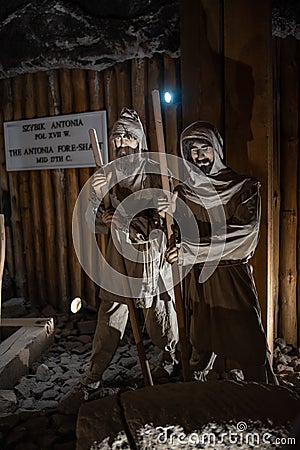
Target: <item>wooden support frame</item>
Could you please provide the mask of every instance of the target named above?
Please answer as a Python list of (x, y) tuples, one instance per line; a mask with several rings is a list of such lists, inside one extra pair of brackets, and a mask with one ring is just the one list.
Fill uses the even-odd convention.
[(280, 110), (280, 142), (281, 156), (280, 160), (282, 187), (281, 199), (280, 244), (280, 262), (279, 266), (280, 294), (280, 331), (287, 343), (297, 346), (297, 236), (298, 216), (297, 199), (299, 144), (298, 138), (299, 128), (299, 87), (299, 66), (297, 62), (299, 58), (297, 41), (293, 38), (286, 38), (280, 42), (280, 91), (286, 95), (281, 99)]
[(183, 128), (194, 121), (201, 120), (207, 121), (213, 123), (222, 133), (223, 129), (223, 89), (222, 80), (223, 74), (222, 51), (223, 42), (222, 27), (222, 0), (180, 0), (180, 9), (181, 47), (181, 67)]
[(236, 170), (256, 177), (261, 181), (262, 215), (260, 231), (260, 240), (253, 259), (254, 272), (262, 314), (262, 319), (267, 335), (269, 346), (273, 348), (275, 311), (274, 284), (278, 282), (275, 271), (276, 247), (274, 219), (279, 210), (275, 208), (276, 188), (276, 182), (273, 177), (274, 161), (273, 130), (273, 92), (272, 67), (271, 0), (263, 2), (256, 0), (249, 2), (241, 2), (237, 0), (224, 1), (224, 62), (225, 94), (226, 163)]

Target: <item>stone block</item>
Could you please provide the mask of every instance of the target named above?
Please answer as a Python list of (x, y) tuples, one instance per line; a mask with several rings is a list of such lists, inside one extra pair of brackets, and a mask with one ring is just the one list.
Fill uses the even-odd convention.
[(233, 420), (258, 420), (265, 421), (269, 419), (279, 424), (294, 420), (300, 409), (300, 398), (290, 390), (280, 386), (275, 386), (256, 383), (250, 383), (230, 381), (210, 381), (206, 382), (172, 383), (151, 387), (147, 387), (134, 391), (128, 391), (122, 394), (120, 398), (127, 424), (134, 439), (138, 439), (139, 430), (148, 424), (152, 424), (156, 427), (168, 425), (181, 425), (187, 432), (191, 432), (200, 426), (213, 421), (219, 422)]
[(12, 390), (0, 390), (0, 413), (5, 413), (14, 412), (16, 408), (17, 403), (17, 399), (14, 391)]
[[(297, 417), (300, 407), (300, 397), (285, 387), (232, 381), (209, 381), (207, 382), (171, 383), (142, 388), (134, 391), (127, 391), (121, 394), (96, 400), (83, 404), (80, 409), (77, 421), (77, 450), (121, 448), (166, 448), (157, 446), (157, 430), (164, 428), (175, 428), (178, 432), (193, 433), (206, 426), (213, 427), (217, 435), (222, 431), (222, 423), (228, 424), (233, 421), (233, 429), (236, 430), (236, 424), (241, 421), (251, 428), (256, 422), (260, 422), (262, 429), (267, 426), (276, 427), (286, 427)], [(155, 438), (150, 447), (142, 447), (145, 442), (149, 443), (150, 433)]]
[(108, 397), (83, 404), (79, 410), (76, 432), (77, 436), (77, 443), (76, 450), (89, 450), (92, 445), (96, 443), (101, 446), (97, 448), (109, 448), (109, 442), (112, 442), (122, 436), (122, 442), (127, 443), (127, 447), (118, 447), (121, 448), (130, 448), (129, 442), (127, 440), (122, 417), (122, 413), (117, 395), (116, 396)]

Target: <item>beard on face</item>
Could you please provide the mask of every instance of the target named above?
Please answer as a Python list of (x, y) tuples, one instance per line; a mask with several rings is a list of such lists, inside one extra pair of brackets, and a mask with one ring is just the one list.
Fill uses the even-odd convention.
[(193, 164), (199, 170), (206, 175), (210, 173), (212, 169), (214, 162), (214, 157), (212, 161), (211, 162), (209, 158), (203, 158), (202, 160), (198, 159), (194, 160), (192, 156), (191, 155), (191, 150), (193, 147), (195, 140), (205, 144), (210, 147), (213, 147), (212, 143), (207, 139), (203, 138), (199, 139), (194, 139), (190, 138), (183, 141), (183, 153), (185, 158), (188, 162)]
[(205, 159), (199, 160), (193, 161), (193, 162), (196, 166), (199, 169), (205, 174), (209, 174), (211, 170), (213, 165), (213, 161), (211, 161), (207, 158), (203, 158)]
[(209, 165), (205, 166), (203, 166), (199, 167), (201, 171), (205, 174), (209, 174), (212, 168), (213, 164), (213, 163), (212, 161)]
[[(124, 146), (115, 149), (116, 156), (115, 165), (116, 169), (120, 171), (123, 174), (127, 176), (132, 175), (134, 171), (134, 165), (132, 165), (136, 160), (137, 162), (137, 156), (132, 156), (136, 155), (140, 153), (138, 147), (138, 145), (135, 149), (129, 146)], [(127, 155), (120, 153), (124, 151), (125, 148), (126, 154)], [(124, 159), (123, 156), (129, 156), (129, 159), (128, 157)], [(130, 155), (132, 155), (131, 159)]]

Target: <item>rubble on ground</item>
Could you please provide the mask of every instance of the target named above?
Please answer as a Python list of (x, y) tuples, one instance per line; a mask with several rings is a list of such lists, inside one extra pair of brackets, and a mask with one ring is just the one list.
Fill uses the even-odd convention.
[[(84, 400), (83, 394), (78, 388), (80, 378), (88, 364), (91, 354), (92, 340), (96, 324), (96, 314), (80, 313), (76, 315), (70, 314), (55, 314), (55, 342), (43, 356), (33, 364), (28, 375), (21, 378), (13, 389), (0, 390), (0, 413), (1, 417), (0, 436), (0, 445), (5, 443), (5, 448), (15, 450), (58, 448), (75, 448), (76, 437), (75, 430), (78, 411)], [(120, 393), (143, 387), (143, 381), (137, 353), (129, 325), (118, 349), (109, 367), (103, 375), (104, 387), (98, 391), (95, 398), (107, 398)], [(300, 353), (298, 349), (286, 343), (281, 337), (274, 341), (274, 367), (281, 385), (296, 393), (300, 394)], [(145, 335), (144, 341), (147, 355), (152, 369), (158, 365), (159, 352)], [(36, 311), (30, 310), (28, 305), (21, 299), (11, 301), (14, 313), (18, 310), (22, 315), (26, 307), (27, 316), (41, 316)], [(34, 435), (44, 427), (48, 432), (38, 436)], [(152, 433), (150, 424), (147, 432)], [(45, 315), (49, 317), (49, 311), (45, 311)], [(179, 381), (175, 378), (168, 381)]]

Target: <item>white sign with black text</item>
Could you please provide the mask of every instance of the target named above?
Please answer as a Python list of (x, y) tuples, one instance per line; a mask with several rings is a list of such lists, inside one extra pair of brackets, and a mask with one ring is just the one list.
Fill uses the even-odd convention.
[(106, 121), (106, 111), (91, 112), (49, 117), (35, 119), (6, 122), (4, 122), (4, 131), (6, 158), (6, 171), (36, 170), (43, 169), (95, 167), (93, 154), (88, 132), (90, 128), (95, 128), (97, 133), (99, 143), (104, 163), (108, 162), (107, 126)]

